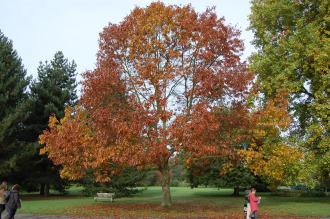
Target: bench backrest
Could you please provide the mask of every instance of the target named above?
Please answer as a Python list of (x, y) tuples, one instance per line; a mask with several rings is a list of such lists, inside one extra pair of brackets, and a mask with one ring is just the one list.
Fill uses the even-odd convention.
[(109, 198), (114, 196), (114, 193), (97, 193), (97, 196), (100, 197), (105, 198)]

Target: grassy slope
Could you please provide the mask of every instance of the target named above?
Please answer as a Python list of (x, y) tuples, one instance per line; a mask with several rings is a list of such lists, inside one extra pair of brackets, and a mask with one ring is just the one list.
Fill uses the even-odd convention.
[[(243, 197), (231, 197), (232, 190), (228, 189), (223, 189), (219, 190), (211, 188), (200, 188), (194, 189), (179, 187), (171, 188), (174, 205), (173, 209), (168, 211), (158, 208), (161, 198), (161, 191), (160, 187), (149, 187), (146, 191), (129, 198), (122, 198), (117, 200), (113, 203), (95, 203), (92, 198), (75, 196), (59, 197), (51, 197), (46, 199), (30, 196), (23, 197), (23, 207), (19, 212), (23, 213), (42, 214), (59, 214), (92, 215), (107, 215), (111, 214), (120, 215), (125, 214), (142, 216), (145, 215), (170, 215), (168, 216), (178, 215), (185, 216), (187, 211), (194, 212), (189, 216), (209, 215), (213, 215), (221, 212), (226, 215), (229, 214), (241, 214), (243, 202)], [(269, 215), (286, 215), (309, 216), (319, 216), (321, 217), (330, 216), (330, 198), (281, 197), (271, 196), (268, 194), (258, 194), (262, 196), (261, 213)], [(79, 192), (75, 187), (71, 192), (78, 194)], [(82, 213), (89, 208), (89, 213)]]

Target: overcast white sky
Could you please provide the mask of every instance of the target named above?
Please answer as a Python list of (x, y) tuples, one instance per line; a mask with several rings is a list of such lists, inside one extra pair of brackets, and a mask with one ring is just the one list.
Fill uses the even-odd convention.
[[(109, 22), (114, 23), (118, 23), (136, 6), (145, 6), (154, 1), (148, 0), (118, 0), (114, 1), (110, 0), (1, 0), (0, 27), (1, 31), (9, 38), (13, 41), (14, 46), (22, 60), (24, 65), (27, 70), (29, 75), (37, 76), (37, 67), (40, 61), (51, 60), (55, 52), (60, 50), (64, 52), (64, 55), (70, 59), (74, 59), (77, 64), (78, 73), (93, 69), (96, 61), (96, 53), (98, 49), (98, 35)], [(242, 32), (241, 38), (244, 40), (246, 49), (244, 55), (244, 59), (253, 51), (253, 47), (250, 43), (252, 39), (252, 33), (246, 30), (249, 24), (247, 16), (250, 12), (250, 7), (249, 0), (166, 0), (165, 3), (170, 4), (182, 5), (190, 3), (197, 11), (204, 11), (207, 7), (216, 6), (217, 16), (224, 16), (227, 23), (237, 26)]]

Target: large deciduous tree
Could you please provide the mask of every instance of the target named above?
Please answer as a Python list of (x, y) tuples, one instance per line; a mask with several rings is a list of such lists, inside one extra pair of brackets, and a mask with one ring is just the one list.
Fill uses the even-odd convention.
[(25, 118), (24, 108), (26, 107), (27, 94), (26, 90), (29, 83), (29, 78), (26, 77), (26, 72), (19, 57), (14, 49), (11, 41), (0, 31), (0, 176), (5, 177), (11, 174), (16, 169), (17, 161), (20, 158), (19, 151), (23, 150), (24, 144), (17, 139), (17, 135), (21, 130), (22, 126), (22, 122)]
[(330, 58), (330, 40), (329, 36), (330, 20), (329, 8), (330, 4), (328, 0), (318, 0), (312, 1), (298, 0), (294, 1), (282, 0), (277, 1), (269, 0), (254, 0), (252, 3), (252, 12), (250, 16), (251, 25), (251, 29), (254, 33), (254, 45), (258, 48), (257, 53), (251, 57), (251, 69), (257, 73), (258, 82), (261, 91), (267, 99), (274, 97), (278, 89), (286, 88), (289, 93), (289, 108), (294, 117), (294, 127), (292, 134), (298, 134), (299, 138), (302, 139), (301, 143), (304, 147), (308, 157), (314, 159), (305, 159), (311, 161), (311, 165), (316, 167), (312, 175), (317, 177), (321, 182), (330, 182), (330, 102), (330, 72), (329, 68)]
[[(156, 167), (161, 174), (161, 183), (163, 194), (162, 206), (171, 206), (170, 183), (170, 173), (172, 161), (178, 153), (185, 154), (185, 158), (211, 156), (231, 156), (231, 146), (240, 139), (239, 134), (221, 136), (222, 120), (231, 128), (240, 120), (234, 119), (231, 124), (230, 120), (241, 114), (251, 80), (254, 76), (246, 70), (246, 64), (239, 60), (244, 46), (239, 38), (239, 31), (225, 24), (224, 18), (218, 18), (213, 8), (199, 14), (190, 6), (166, 6), (158, 1), (145, 8), (135, 8), (121, 23), (108, 25), (100, 35), (100, 45), (97, 57), (97, 66), (95, 70), (86, 73), (80, 105), (75, 109), (67, 109), (65, 117), (59, 121), (54, 117), (50, 117), (49, 128), (41, 137), (41, 142), (46, 144), (44, 151), (54, 163), (63, 165), (62, 176), (72, 179), (82, 178), (86, 173), (85, 169), (92, 168), (98, 181), (110, 181), (113, 174), (128, 166), (143, 167)], [(226, 107), (234, 109), (234, 114), (222, 114)]]

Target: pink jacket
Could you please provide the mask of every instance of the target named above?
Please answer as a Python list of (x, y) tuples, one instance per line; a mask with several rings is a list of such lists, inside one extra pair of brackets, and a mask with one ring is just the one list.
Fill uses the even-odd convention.
[(249, 197), (249, 201), (251, 210), (251, 212), (258, 211), (258, 209), (259, 199), (254, 195), (256, 194), (250, 193)]

